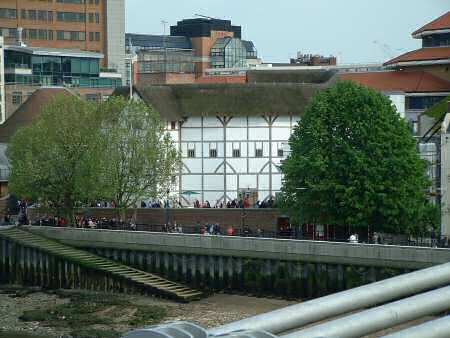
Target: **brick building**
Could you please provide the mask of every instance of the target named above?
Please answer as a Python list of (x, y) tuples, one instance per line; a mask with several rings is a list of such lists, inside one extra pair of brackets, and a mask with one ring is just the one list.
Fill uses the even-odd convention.
[[(135, 57), (134, 74), (135, 83), (146, 84), (174, 84), (203, 83), (229, 83), (217, 76), (203, 80), (207, 70), (214, 69), (220, 72), (220, 69), (241, 67), (246, 68), (257, 59), (257, 51), (252, 41), (241, 40), (241, 26), (232, 26), (231, 21), (214, 19), (190, 19), (179, 21), (176, 26), (172, 26), (170, 36), (160, 35), (126, 34), (126, 43), (130, 60), (133, 53)], [(242, 75), (237, 79), (230, 79), (234, 83), (242, 83)]]

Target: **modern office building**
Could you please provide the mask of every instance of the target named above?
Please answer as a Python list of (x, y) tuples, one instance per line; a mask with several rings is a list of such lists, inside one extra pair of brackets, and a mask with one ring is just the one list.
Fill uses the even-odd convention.
[(0, 123), (4, 122), (38, 89), (42, 87), (65, 87), (78, 94), (87, 100), (98, 101), (110, 95), (114, 89), (122, 85), (122, 75), (117, 73), (101, 71), (101, 66), (103, 54), (92, 52), (77, 50), (45, 48), (41, 47), (29, 47), (17, 45), (4, 45), (0, 44), (0, 67), (2, 68), (0, 86), (2, 94), (2, 109), (0, 119)]
[(181, 36), (146, 35), (144, 34), (126, 34), (127, 54), (129, 59), (134, 55), (135, 59), (134, 66), (134, 75), (135, 83), (152, 84), (195, 83), (195, 63), (194, 52), (190, 38)]
[(127, 34), (125, 38), (128, 56), (126, 60), (130, 60), (132, 55), (136, 55), (136, 63), (134, 72), (137, 83), (158, 84), (184, 84), (198, 82), (202, 82), (207, 69), (213, 68), (218, 70), (233, 67), (246, 67), (257, 62), (257, 51), (253, 42), (241, 39), (241, 26), (232, 26), (231, 21), (223, 20), (201, 18), (203, 19), (191, 19), (179, 21), (176, 26), (172, 26), (170, 36), (137, 34)]
[(19, 40), (29, 47), (34, 47), (64, 49), (77, 49), (105, 55), (101, 62), (101, 67), (117, 70), (121, 74), (125, 74), (124, 64), (125, 52), (124, 46), (125, 32), (125, 0), (19, 0), (0, 0), (0, 33), (5, 39), (4, 43), (8, 45), (15, 44)]

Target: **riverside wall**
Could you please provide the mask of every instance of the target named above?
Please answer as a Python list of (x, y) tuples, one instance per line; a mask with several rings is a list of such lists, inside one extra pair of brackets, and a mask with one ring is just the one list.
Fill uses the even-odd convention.
[(76, 247), (88, 250), (101, 256), (150, 272), (159, 274), (175, 281), (181, 281), (197, 288), (214, 291), (227, 290), (233, 292), (242, 292), (259, 295), (271, 294), (283, 297), (302, 298), (317, 297), (385, 279), (406, 272), (448, 262), (450, 258), (450, 250), (425, 248), (323, 242), (218, 236), (210, 236), (122, 231), (40, 227), (27, 227), (30, 232)]

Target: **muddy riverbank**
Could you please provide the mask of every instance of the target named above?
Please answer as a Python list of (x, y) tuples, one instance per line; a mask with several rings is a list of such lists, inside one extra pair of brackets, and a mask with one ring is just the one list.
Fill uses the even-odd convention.
[(294, 302), (276, 299), (268, 299), (226, 294), (218, 294), (203, 300), (186, 304), (182, 304), (146, 296), (115, 295), (100, 293), (73, 291), (62, 291), (52, 292), (35, 289), (26, 289), (8, 286), (0, 286), (0, 338), (108, 338), (119, 337), (121, 333), (126, 332), (133, 328), (174, 320), (184, 320), (193, 322), (205, 327), (212, 327), (231, 322), (286, 306)]

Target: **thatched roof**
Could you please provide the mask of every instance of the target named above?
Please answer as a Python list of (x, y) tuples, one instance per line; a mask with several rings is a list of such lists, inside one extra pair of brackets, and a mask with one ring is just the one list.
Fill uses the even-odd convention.
[(17, 130), (22, 127), (29, 126), (39, 115), (43, 107), (53, 98), (58, 95), (74, 95), (64, 88), (42, 88), (35, 91), (13, 114), (13, 115), (0, 126), (0, 143), (8, 143)]
[(252, 70), (247, 72), (247, 78), (249, 83), (299, 83), (320, 84), (325, 83), (332, 80), (336, 76), (337, 72), (336, 70), (309, 70), (301, 69), (295, 70), (291, 69), (281, 70), (280, 69), (276, 70)]
[[(179, 120), (185, 117), (196, 116), (208, 116), (225, 115), (229, 116), (282, 115), (302, 115), (311, 98), (318, 92), (327, 88), (335, 82), (336, 76), (323, 83), (308, 83), (302, 84), (298, 83), (260, 84), (220, 84), (188, 85), (158, 85), (138, 86), (134, 89), (144, 101), (158, 111), (165, 120)], [(127, 95), (128, 91), (125, 87), (116, 91), (116, 95)]]

